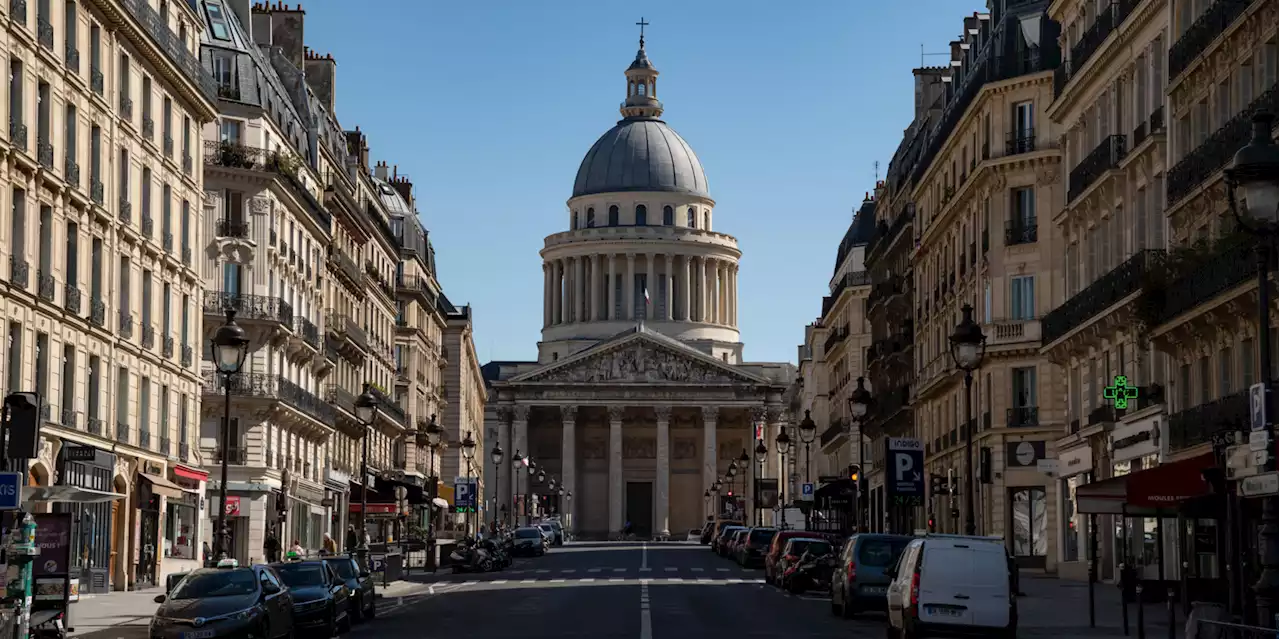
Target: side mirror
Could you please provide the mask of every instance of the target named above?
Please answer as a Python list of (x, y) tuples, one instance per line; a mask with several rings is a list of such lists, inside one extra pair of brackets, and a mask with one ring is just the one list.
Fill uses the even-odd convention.
[(164, 604), (167, 599), (166, 594), (162, 594), (154, 596), (154, 602), (158, 604)]

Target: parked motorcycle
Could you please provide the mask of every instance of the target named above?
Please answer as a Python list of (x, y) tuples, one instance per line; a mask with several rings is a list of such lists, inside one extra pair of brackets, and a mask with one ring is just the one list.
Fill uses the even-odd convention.
[(836, 563), (834, 555), (827, 553), (819, 555), (811, 555), (807, 553), (783, 574), (780, 585), (789, 592), (798, 594), (808, 590), (829, 588), (833, 571)]
[(494, 561), (489, 551), (472, 541), (468, 540), (463, 540), (458, 543), (458, 548), (451, 553), (450, 557), (453, 562), (451, 571), (455, 574), (466, 572), (488, 572), (494, 569)]
[(492, 570), (500, 570), (511, 565), (512, 561), (510, 555), (506, 550), (501, 543), (491, 539), (487, 539), (480, 542), (479, 546), (492, 557)]

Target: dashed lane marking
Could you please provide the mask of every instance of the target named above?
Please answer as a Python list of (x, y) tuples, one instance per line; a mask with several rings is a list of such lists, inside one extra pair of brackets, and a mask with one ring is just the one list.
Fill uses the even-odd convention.
[(602, 568), (591, 568), (586, 571), (589, 573), (598, 573), (602, 571)]
[(694, 567), (690, 569), (694, 572), (703, 572), (704, 569), (700, 567)]
[(550, 583), (565, 583), (567, 579), (560, 578), (556, 578), (558, 579), (552, 579), (551, 578)]
[(586, 583), (594, 582), (596, 578), (583, 578), (578, 580), (578, 581)]
[(562, 574), (572, 574), (576, 572), (576, 569), (564, 569), (559, 572)]
[(672, 567), (668, 566), (670, 567), (666, 567), (663, 569), (667, 572), (675, 572), (679, 569), (676, 567)]
[(615, 573), (626, 572), (627, 568), (613, 568), (611, 571)]
[(520, 582), (520, 583), (525, 584), (530, 584), (535, 583), (538, 581), (535, 579), (525, 579)]

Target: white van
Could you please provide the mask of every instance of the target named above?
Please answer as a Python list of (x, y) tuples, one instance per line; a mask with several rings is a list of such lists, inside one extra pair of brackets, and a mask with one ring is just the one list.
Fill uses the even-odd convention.
[(916, 538), (904, 549), (898, 563), (888, 573), (892, 580), (887, 591), (888, 613), (888, 637), (896, 639), (917, 639), (939, 635), (970, 634), (987, 637), (1014, 638), (1017, 630), (1017, 601), (1010, 588), (1009, 564), (1005, 547), (989, 538), (947, 535)]

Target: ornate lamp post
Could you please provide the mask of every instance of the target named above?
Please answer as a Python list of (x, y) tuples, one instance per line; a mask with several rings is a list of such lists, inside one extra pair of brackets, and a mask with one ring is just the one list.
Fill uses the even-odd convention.
[(527, 457), (522, 455), (518, 449), (514, 453), (512, 460), (512, 473), (511, 482), (513, 490), (511, 508), (511, 512), (513, 516), (512, 525), (519, 526), (519, 517), (518, 513), (515, 509), (516, 504), (524, 504), (522, 495), (518, 492), (519, 480), (518, 473), (524, 468), (527, 461)]
[(973, 417), (971, 402), (973, 371), (980, 367), (985, 354), (986, 338), (980, 327), (973, 319), (973, 307), (966, 303), (962, 308), (962, 319), (949, 339), (951, 344), (950, 354), (956, 366), (964, 371), (965, 393), (965, 488), (966, 492), (965, 535), (976, 535), (973, 461), (972, 463)]
[(731, 460), (726, 472), (726, 476), (729, 484), (729, 494), (731, 506), (734, 510), (736, 517), (737, 507), (737, 503), (740, 495), (734, 495), (736, 488), (736, 477), (738, 470), (738, 466), (736, 458)]
[(764, 439), (758, 439), (754, 451), (756, 463), (755, 468), (756, 474), (756, 478), (754, 494), (756, 506), (756, 520), (757, 526), (763, 525), (763, 512), (761, 508), (761, 494), (760, 485), (764, 472), (764, 465), (767, 458), (768, 450), (764, 443)]
[(723, 487), (721, 479), (718, 477), (712, 486), (711, 490), (713, 497), (712, 505), (713, 515), (718, 517), (721, 512), (720, 496)]
[[(473, 476), (473, 462), (477, 446), (471, 432), (467, 431), (463, 440), (460, 444), (467, 467), (467, 480), (469, 484)], [(471, 495), (472, 503), (472, 512), (467, 514), (468, 525), (473, 527), (473, 532), (478, 532), (478, 527), (479, 523), (478, 516), (478, 483), (477, 481)]]
[[(813, 481), (811, 474), (811, 460), (810, 451), (811, 445), (815, 439), (817, 427), (815, 422), (811, 418), (809, 410), (805, 410), (805, 415), (798, 427), (801, 440), (804, 445), (805, 453), (805, 483), (809, 483)], [(806, 513), (806, 527), (812, 531), (812, 512), (815, 504), (810, 503)]]
[(244, 329), (237, 325), (234, 319), (236, 311), (230, 307), (226, 311), (226, 322), (217, 331), (212, 340), (211, 352), (218, 372), (223, 378), (225, 402), (223, 428), (221, 442), (219, 497), (220, 506), (215, 530), (214, 557), (218, 560), (226, 559), (228, 554), (229, 534), (226, 525), (228, 471), (230, 448), (231, 393), (234, 376), (240, 372), (247, 355), (249, 340)]
[[(504, 452), (499, 442), (495, 442), (494, 446), (490, 452), (490, 459), (494, 466), (494, 474), (495, 482), (497, 481), (498, 469), (504, 458)], [(498, 507), (496, 495), (497, 491), (495, 487), (495, 492), (493, 522), (495, 529), (498, 521)]]
[(373, 394), (369, 383), (365, 383), (361, 394), (357, 397), (355, 402), (357, 417), (363, 427), (361, 473), (361, 506), (359, 520), (359, 527), (358, 548), (363, 554), (367, 554), (367, 545), (365, 540), (368, 535), (366, 528), (368, 477), (369, 440), (371, 432), (378, 400)]
[[(858, 377), (856, 388), (849, 398), (851, 425), (856, 422), (857, 428), (859, 459), (858, 463), (860, 472), (867, 472), (865, 461), (865, 452), (862, 426), (872, 400), (870, 392), (865, 388), (865, 377)], [(857, 509), (860, 526), (870, 530), (870, 502), (869, 495), (863, 495), (862, 486), (863, 482), (860, 475), (856, 487), (855, 498), (860, 501)], [(860, 504), (865, 497), (868, 505), (865, 517)]]
[(788, 479), (787, 457), (791, 446), (791, 440), (784, 427), (780, 429), (779, 433), (775, 439), (775, 443), (778, 451), (782, 457), (782, 462), (779, 474), (781, 514), (782, 514), (779, 530), (785, 530), (787, 526), (786, 517), (786, 509), (787, 505), (786, 498), (786, 487)]
[[(742, 472), (743, 487), (742, 494), (744, 524), (747, 516), (746, 507), (746, 500), (745, 500), (748, 478), (747, 471), (751, 466), (751, 457), (744, 447), (741, 454), (737, 459), (739, 468)], [(753, 494), (753, 508), (757, 508), (754, 502), (754, 491)]]
[[(1231, 165), (1225, 171), (1229, 207), (1241, 226), (1260, 237), (1256, 247), (1258, 295), (1258, 347), (1260, 379), (1269, 391), (1272, 380), (1271, 359), (1270, 294), (1273, 288), (1268, 277), (1268, 238), (1274, 241), (1277, 230), (1278, 185), (1277, 177), (1280, 152), (1270, 138), (1275, 115), (1265, 112), (1254, 114), (1252, 138), (1248, 144), (1236, 152)], [(1270, 627), (1275, 623), (1277, 611), (1277, 565), (1280, 561), (1277, 555), (1277, 497), (1263, 497), (1262, 526), (1258, 527), (1261, 573), (1255, 586), (1258, 623)], [(1274, 440), (1274, 426), (1268, 422), (1269, 439)]]

